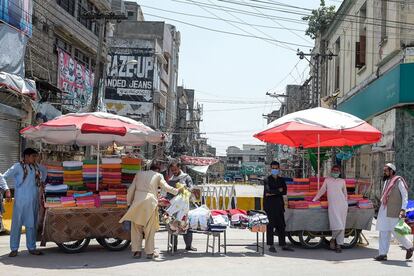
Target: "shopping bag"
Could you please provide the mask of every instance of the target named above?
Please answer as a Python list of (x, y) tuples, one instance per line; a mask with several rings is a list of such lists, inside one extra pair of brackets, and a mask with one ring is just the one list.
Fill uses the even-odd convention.
[(410, 235), (411, 233), (411, 227), (405, 223), (406, 222), (402, 219), (401, 218), (396, 226), (395, 225), (394, 231), (397, 233), (401, 235)]

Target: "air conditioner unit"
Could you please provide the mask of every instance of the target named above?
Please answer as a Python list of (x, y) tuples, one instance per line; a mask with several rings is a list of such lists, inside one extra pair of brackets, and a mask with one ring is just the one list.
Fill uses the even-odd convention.
[(118, 15), (123, 15), (127, 16), (127, 12), (125, 7), (124, 0), (112, 0), (111, 7), (112, 12), (113, 12)]

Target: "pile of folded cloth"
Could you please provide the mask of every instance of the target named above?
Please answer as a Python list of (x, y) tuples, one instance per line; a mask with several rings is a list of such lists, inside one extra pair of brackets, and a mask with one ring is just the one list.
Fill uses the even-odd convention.
[(308, 209), (309, 207), (309, 202), (307, 201), (290, 201), (288, 204), (288, 208), (291, 209)]
[(60, 197), (46, 197), (46, 200), (44, 206), (46, 208), (57, 208), (62, 207), (61, 202), (61, 201)]
[(267, 225), (269, 222), (268, 218), (265, 212), (261, 211), (253, 210), (249, 211), (248, 212), (248, 220), (249, 218), (248, 226), (249, 230), (253, 232), (266, 232), (267, 228), (266, 230)]
[(348, 206), (351, 207), (356, 207), (358, 206), (358, 202), (361, 200), (363, 200), (363, 195), (359, 194), (348, 194)]
[(117, 207), (117, 194), (114, 192), (100, 192), (99, 194), (100, 206), (103, 207), (112, 208)]
[(89, 208), (93, 208), (96, 207), (96, 202), (94, 194), (92, 192), (88, 192), (86, 193), (76, 193), (72, 196), (75, 198), (77, 207)]
[(230, 226), (234, 228), (237, 228), (244, 229), (248, 227), (249, 217), (248, 219), (247, 213), (245, 210), (239, 209), (231, 209), (227, 211), (230, 218)]
[(117, 194), (116, 197), (116, 201), (117, 207), (127, 207), (127, 195), (125, 194)]
[(127, 188), (122, 186), (118, 187), (113, 187), (108, 189), (109, 192), (114, 192), (118, 195), (126, 195), (127, 193)]
[(46, 165), (47, 171), (47, 173), (46, 184), (55, 185), (59, 185), (64, 183), (63, 168), (61, 163), (59, 162), (55, 162), (57, 163), (49, 163)]
[[(188, 214), (189, 220), (190, 229), (195, 230), (207, 231), (208, 229), (208, 222), (211, 215), (211, 213), (208, 207), (204, 205), (203, 205), (195, 209), (191, 210), (190, 210)], [(162, 205), (167, 203), (168, 202), (163, 201)], [(159, 206), (160, 204), (160, 198), (159, 200)]]
[(121, 162), (122, 162), (120, 158), (102, 158), (102, 181), (103, 185), (102, 185), (104, 189), (115, 188), (122, 186), (121, 173)]
[(320, 209), (322, 208), (321, 203), (320, 201), (312, 201), (308, 202), (308, 208), (311, 209)]
[(355, 193), (356, 187), (356, 180), (354, 179), (345, 179), (347, 189), (348, 193)]
[(373, 209), (374, 207), (372, 201), (367, 199), (363, 199), (358, 201), (358, 208), (363, 209)]
[(122, 184), (127, 187), (132, 183), (137, 172), (141, 170), (142, 159), (132, 158), (122, 158), (122, 165), (121, 163), (122, 174), (121, 179), (122, 177)]
[(301, 201), (305, 200), (305, 194), (301, 192), (288, 192), (287, 197), (289, 202), (290, 201)]
[(98, 177), (98, 185), (100, 184), (102, 177), (102, 176), (99, 169), (99, 172), (98, 169), (97, 160), (84, 160), (83, 163), (82, 171), (84, 184), (88, 189), (89, 190), (95, 191), (96, 189), (97, 175)]
[(67, 208), (77, 207), (76, 206), (76, 202), (74, 197), (72, 196), (68, 196), (70, 197), (62, 197), (60, 198), (62, 207)]
[(309, 179), (305, 178), (295, 178), (290, 182), (291, 181), (286, 182), (287, 186), (287, 189), (288, 193), (292, 193), (309, 192), (309, 186), (310, 188)]
[[(310, 182), (309, 187), (309, 191), (312, 192), (317, 192), (318, 190), (318, 182), (317, 177), (310, 177), (309, 180)], [(325, 180), (325, 177), (320, 177), (319, 183), (319, 188), (322, 187), (323, 184)]]
[(222, 232), (226, 230), (228, 225), (229, 225), (228, 215), (227, 211), (223, 210), (211, 210), (210, 215), (211, 213), (211, 215), (208, 221), (208, 231), (213, 232)]
[(84, 186), (83, 180), (82, 169), (83, 163), (79, 161), (65, 161), (64, 160), (63, 165), (64, 184), (68, 185), (72, 190), (76, 190), (81, 189), (82, 191), (85, 187)]
[(329, 206), (328, 201), (321, 201), (320, 204), (321, 202), (321, 207), (324, 209), (328, 209)]
[(45, 193), (46, 197), (58, 197), (65, 196), (67, 195), (68, 187), (67, 185), (63, 184), (54, 185), (50, 184), (47, 184), (45, 187)]

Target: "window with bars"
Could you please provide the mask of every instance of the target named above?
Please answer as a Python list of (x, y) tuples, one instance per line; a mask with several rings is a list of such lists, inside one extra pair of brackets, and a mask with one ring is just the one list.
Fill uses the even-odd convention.
[(99, 31), (99, 28), (97, 28), (97, 24), (91, 20), (83, 18), (83, 15), (88, 12), (93, 12), (97, 11), (96, 7), (88, 0), (79, 0), (78, 3), (78, 9), (77, 20), (83, 25), (90, 30), (95, 34), (98, 35)]
[(75, 60), (77, 60), (77, 61), (85, 66), (89, 69), (90, 66), (89, 65), (90, 58), (78, 49), (75, 49)]
[(61, 39), (60, 38), (56, 38), (56, 47), (61, 49), (70, 54), (72, 51), (72, 45)]
[(56, 0), (57, 4), (65, 10), (70, 14), (73, 16), (75, 15), (75, 1), (73, 0)]

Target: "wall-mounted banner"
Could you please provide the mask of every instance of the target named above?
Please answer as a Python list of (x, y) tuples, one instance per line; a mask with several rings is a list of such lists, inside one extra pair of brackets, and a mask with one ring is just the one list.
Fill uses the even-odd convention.
[(21, 31), (26, 35), (30, 37), (32, 36), (32, 20), (33, 0), (0, 0), (0, 20), (8, 24)]
[(107, 72), (105, 90), (105, 99), (108, 100), (135, 102), (143, 102), (145, 103), (152, 102), (153, 98), (154, 63), (154, 50), (149, 48), (119, 48), (115, 47), (110, 49), (108, 56)]
[(91, 104), (92, 94), (93, 90), (94, 74), (89, 71), (85, 66), (79, 63), (63, 50), (58, 49), (58, 64), (59, 68), (58, 73), (58, 87), (64, 92), (63, 101), (64, 108), (73, 112), (77, 112), (87, 107)]
[(123, 116), (140, 119), (145, 118), (150, 118), (152, 110), (153, 110), (153, 103), (139, 102), (122, 101), (110, 100), (105, 100), (105, 103), (107, 111), (111, 113)]

